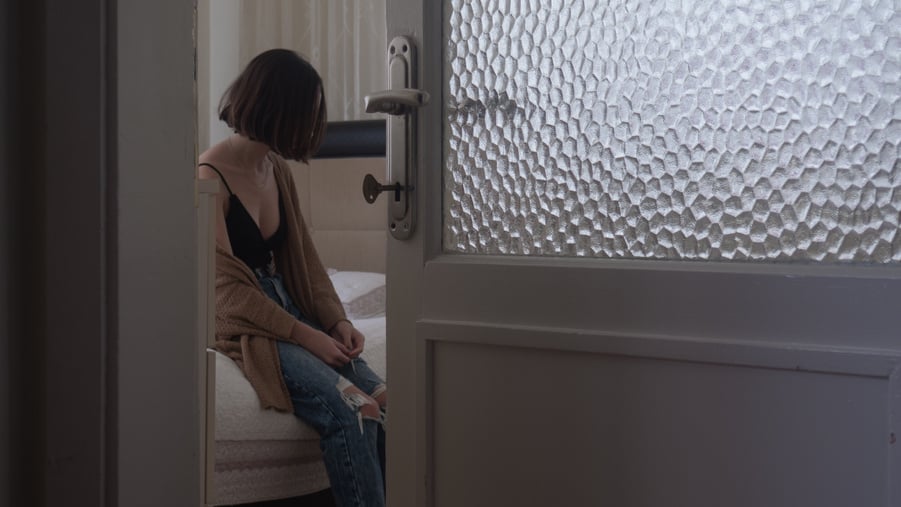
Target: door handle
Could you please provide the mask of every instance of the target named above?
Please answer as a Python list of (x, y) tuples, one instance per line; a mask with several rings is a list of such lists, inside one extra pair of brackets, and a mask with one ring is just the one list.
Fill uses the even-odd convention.
[(384, 113), (392, 115), (401, 115), (413, 113), (414, 108), (422, 107), (429, 102), (429, 94), (423, 90), (404, 88), (402, 89), (392, 89), (374, 93), (364, 97), (365, 111), (368, 113)]
[(429, 93), (415, 88), (417, 74), (415, 48), (410, 38), (400, 36), (394, 38), (388, 46), (388, 83), (389, 89), (366, 95), (364, 99), (365, 109), (367, 113), (384, 113), (390, 115), (387, 121), (387, 171), (389, 184), (383, 186), (371, 175), (364, 177), (363, 194), (368, 203), (373, 203), (381, 191), (390, 190), (394, 193), (388, 204), (388, 228), (394, 238), (402, 240), (409, 239), (414, 231), (416, 203), (414, 191), (415, 187), (417, 152), (416, 154), (417, 110), (429, 103)]

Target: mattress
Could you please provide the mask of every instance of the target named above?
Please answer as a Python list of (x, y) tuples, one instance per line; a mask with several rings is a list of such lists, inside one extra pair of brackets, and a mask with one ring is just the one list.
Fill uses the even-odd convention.
[[(229, 505), (299, 496), (327, 489), (329, 484), (321, 457), (318, 434), (309, 426), (291, 414), (261, 409), (257, 395), (236, 364), (226, 356), (216, 352), (215, 467), (213, 477), (213, 505)], [(384, 304), (384, 274), (353, 272), (331, 272), (332, 280), (352, 322), (366, 337), (363, 357), (377, 373), (386, 379), (386, 350)]]

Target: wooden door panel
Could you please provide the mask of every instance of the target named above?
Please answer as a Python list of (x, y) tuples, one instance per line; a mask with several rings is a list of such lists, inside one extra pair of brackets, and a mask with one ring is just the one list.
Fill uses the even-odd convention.
[[(611, 344), (606, 352), (557, 348), (569, 337), (552, 333), (526, 336), (529, 347), (502, 345), (504, 333), (471, 327), (430, 325), (430, 348), (434, 491), (435, 505), (563, 505), (810, 506), (889, 505), (892, 441), (899, 428), (889, 415), (898, 409), (898, 360), (857, 352), (787, 349), (758, 350), (753, 364), (736, 360), (749, 348), (723, 352), (721, 345), (709, 345), (717, 351), (687, 343), (690, 352), (677, 358), (643, 357)], [(815, 368), (786, 368), (789, 359), (802, 360)], [(530, 334), (518, 328), (507, 333)]]

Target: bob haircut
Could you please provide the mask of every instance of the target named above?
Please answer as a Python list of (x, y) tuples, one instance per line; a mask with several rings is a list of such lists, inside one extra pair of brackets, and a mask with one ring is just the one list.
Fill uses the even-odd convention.
[(255, 56), (224, 93), (219, 106), (219, 118), (237, 133), (253, 140), (265, 143), (275, 152), (283, 158), (305, 162), (318, 150), (326, 131), (327, 116), (322, 79), (312, 65), (293, 51), (285, 49), (272, 49)]

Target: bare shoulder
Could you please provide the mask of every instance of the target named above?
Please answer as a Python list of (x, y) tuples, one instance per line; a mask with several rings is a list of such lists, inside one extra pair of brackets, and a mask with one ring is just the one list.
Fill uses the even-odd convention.
[(198, 178), (202, 180), (211, 179), (220, 179), (219, 175), (213, 168), (216, 164), (209, 162), (207, 162), (202, 159), (199, 162), (197, 170), (198, 172)]
[(226, 179), (229, 178), (230, 168), (229, 164), (222, 158), (219, 145), (215, 145), (204, 152), (198, 157), (197, 176), (199, 180), (215, 180), (220, 182), (218, 196), (222, 201), (222, 205), (227, 208), (227, 203), (225, 198), (229, 195)]
[(221, 179), (229, 174), (230, 165), (222, 155), (222, 143), (218, 143), (205, 151), (198, 157), (198, 163), (197, 172), (198, 178), (202, 180), (209, 179)]

